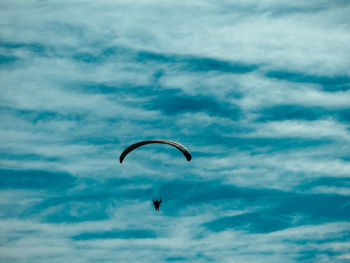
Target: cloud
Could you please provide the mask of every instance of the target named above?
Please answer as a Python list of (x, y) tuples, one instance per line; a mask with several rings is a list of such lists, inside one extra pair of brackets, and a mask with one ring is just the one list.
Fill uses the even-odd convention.
[(73, 237), (74, 240), (80, 240), (99, 239), (114, 239), (119, 238), (134, 239), (151, 238), (155, 238), (156, 236), (153, 232), (153, 231), (138, 229), (136, 230), (127, 230), (125, 231), (119, 230), (104, 232), (83, 233)]
[(303, 121), (283, 120), (285, 121), (277, 122), (279, 121), (266, 122), (263, 124), (259, 124), (257, 129), (253, 136), (256, 137), (262, 137), (267, 138), (271, 137), (275, 138), (282, 137), (293, 137), (312, 138), (332, 137), (342, 139), (347, 141), (349, 138), (348, 126), (337, 122), (332, 120)]
[[(292, 197), (288, 197), (288, 194), (282, 194), (278, 196), (278, 199), (286, 201), (281, 204), (273, 204), (277, 207), (272, 207), (272, 209), (263, 209), (234, 216), (220, 218), (206, 224), (207, 227), (213, 231), (222, 231), (228, 229), (244, 230), (254, 233), (268, 233), (293, 227), (300, 225), (318, 224), (321, 222), (326, 223), (324, 222), (344, 221), (348, 217), (347, 212), (347, 207), (348, 197), (336, 195), (296, 195)], [(305, 207), (312, 208), (305, 210)]]
[(350, 81), (350, 78), (347, 76), (337, 76), (333, 77), (323, 76), (312, 76), (304, 75), (300, 73), (286, 72), (281, 71), (283, 72), (275, 71), (277, 72), (268, 72), (266, 75), (267, 77), (274, 78), (282, 80), (286, 80), (290, 82), (295, 82), (308, 83), (319, 84), (323, 86), (327, 87), (327, 89), (332, 90), (337, 89), (340, 85), (340, 88), (348, 89)]

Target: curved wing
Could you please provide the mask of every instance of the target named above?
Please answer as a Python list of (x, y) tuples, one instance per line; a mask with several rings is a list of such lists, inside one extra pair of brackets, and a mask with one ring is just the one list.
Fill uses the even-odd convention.
[(120, 163), (122, 163), (127, 154), (128, 154), (135, 149), (141, 146), (154, 143), (158, 143), (167, 144), (177, 148), (179, 150), (183, 153), (187, 160), (188, 161), (189, 161), (193, 158), (187, 148), (180, 144), (176, 142), (168, 140), (162, 139), (151, 139), (153, 140), (148, 140), (136, 143), (130, 146), (124, 150), (120, 156), (119, 161), (120, 159)]

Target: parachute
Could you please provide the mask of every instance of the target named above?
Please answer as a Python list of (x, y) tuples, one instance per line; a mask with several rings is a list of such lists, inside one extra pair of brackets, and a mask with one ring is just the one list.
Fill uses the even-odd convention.
[(120, 156), (119, 161), (120, 159), (120, 163), (122, 163), (124, 159), (130, 152), (139, 147), (145, 145), (155, 143), (167, 144), (172, 146), (176, 148), (182, 152), (188, 161), (189, 161), (193, 158), (192, 157), (188, 149), (179, 143), (173, 141), (162, 139), (151, 139), (153, 140), (148, 140), (139, 142), (132, 145), (125, 149)]

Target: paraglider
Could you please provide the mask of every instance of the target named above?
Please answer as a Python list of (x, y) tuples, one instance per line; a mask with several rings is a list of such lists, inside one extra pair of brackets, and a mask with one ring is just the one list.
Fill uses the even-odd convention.
[[(142, 146), (144, 145), (156, 143), (165, 144), (172, 146), (176, 148), (183, 153), (184, 156), (186, 157), (187, 161), (191, 161), (192, 157), (188, 149), (179, 143), (173, 141), (162, 139), (154, 139), (150, 140), (147, 140), (135, 143), (125, 149), (122, 153), (119, 158), (121, 165), (124, 159), (129, 153), (137, 148)], [(153, 205), (156, 211), (159, 211), (160, 206), (162, 202), (162, 198), (153, 198)]]
[(155, 198), (153, 198), (153, 201), (152, 199), (154, 207), (156, 211), (160, 211), (159, 210), (160, 205), (162, 201), (161, 197), (159, 200)]

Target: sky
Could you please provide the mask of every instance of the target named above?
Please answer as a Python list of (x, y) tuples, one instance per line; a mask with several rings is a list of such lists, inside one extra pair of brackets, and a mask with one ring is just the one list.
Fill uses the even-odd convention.
[[(280, 1), (272, 0), (199, 1), (109, 0), (93, 1), (1, 0), (0, 8), (0, 263), (40, 263), (71, 262), (75, 263), (144, 262), (217, 262), (258, 263), (327, 262), (350, 263), (350, 2), (345, 0)], [(146, 145), (130, 153), (120, 165), (118, 158), (124, 149), (135, 142), (156, 138), (174, 140), (187, 147), (193, 158), (189, 163), (176, 148), (165, 145)], [(163, 202), (159, 212), (155, 211), (151, 203), (153, 197), (161, 197)]]

